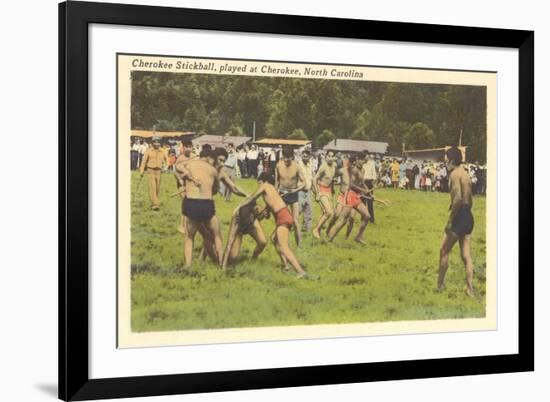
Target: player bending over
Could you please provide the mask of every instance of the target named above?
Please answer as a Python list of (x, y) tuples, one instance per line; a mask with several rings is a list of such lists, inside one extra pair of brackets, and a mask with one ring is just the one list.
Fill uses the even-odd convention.
[(294, 254), (289, 245), (289, 234), (294, 222), (293, 218), (287, 206), (279, 194), (273, 184), (273, 180), (268, 173), (262, 173), (258, 179), (258, 188), (256, 192), (249, 197), (245, 201), (240, 208), (255, 202), (261, 195), (266, 205), (275, 217), (276, 228), (271, 237), (283, 264), (286, 268), (288, 262), (295, 269), (298, 278), (307, 277), (308, 274), (303, 269)]
[(270, 217), (268, 208), (262, 208), (253, 202), (234, 209), (228, 234), (228, 238), (224, 254), (222, 268), (225, 270), (228, 264), (232, 264), (236, 259), (240, 252), (243, 237), (248, 234), (255, 240), (256, 244), (253, 254), (252, 259), (256, 259), (264, 249), (267, 244), (266, 236), (259, 220)]

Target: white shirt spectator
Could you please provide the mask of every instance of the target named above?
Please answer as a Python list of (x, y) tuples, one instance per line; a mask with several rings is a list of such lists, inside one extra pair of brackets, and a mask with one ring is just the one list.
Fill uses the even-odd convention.
[(247, 158), (250, 160), (256, 160), (258, 157), (258, 151), (255, 149), (250, 149), (247, 154)]
[(144, 142), (145, 143), (143, 143), (138, 146), (138, 150), (142, 155), (145, 154), (146, 151), (148, 147), (148, 144)]
[(375, 161), (372, 159), (368, 159), (366, 163), (363, 166), (363, 180), (375, 180), (377, 179), (376, 166)]
[(244, 161), (246, 158), (247, 153), (242, 149), (237, 152), (237, 159), (241, 161)]

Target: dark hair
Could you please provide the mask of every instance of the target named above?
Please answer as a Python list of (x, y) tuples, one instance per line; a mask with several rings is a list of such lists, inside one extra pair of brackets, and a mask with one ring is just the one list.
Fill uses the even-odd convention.
[(349, 164), (350, 166), (355, 163), (358, 159), (359, 158), (355, 155), (351, 155), (347, 158), (349, 162)]
[(311, 155), (311, 153), (308, 149), (305, 150), (301, 153), (304, 155), (309, 155), (307, 156)]
[(332, 153), (333, 157), (335, 154), (336, 153), (332, 150), (328, 150), (330, 151), (327, 151), (326, 155), (328, 156), (328, 154)]
[(212, 150), (212, 146), (208, 144), (205, 144), (202, 146), (202, 150), (206, 150), (210, 151)]
[(230, 147), (234, 147), (233, 143), (228, 143), (227, 146)]
[(214, 153), (211, 148), (210, 146), (203, 146), (199, 156), (202, 158), (213, 157), (214, 157)]
[(187, 139), (186, 139), (182, 141), (182, 145), (186, 147), (192, 147), (193, 145), (191, 140)]
[(265, 172), (261, 173), (257, 180), (259, 181), (266, 182), (270, 183), (270, 184), (274, 185), (275, 181), (273, 176), (269, 173), (268, 172)]
[(292, 148), (290, 147), (284, 147), (282, 153), (284, 158), (293, 158), (294, 154), (294, 152)]
[(447, 159), (455, 165), (457, 166), (461, 164), (462, 162), (462, 153), (458, 147), (454, 146), (452, 147), (446, 151), (446, 155)]
[(224, 156), (227, 160), (228, 154), (228, 152), (223, 148), (216, 148), (213, 153), (216, 158), (220, 156)]

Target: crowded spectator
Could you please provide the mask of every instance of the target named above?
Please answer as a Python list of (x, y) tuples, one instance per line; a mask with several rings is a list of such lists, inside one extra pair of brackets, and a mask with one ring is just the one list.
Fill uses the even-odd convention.
[(399, 162), (395, 159), (393, 159), (393, 161), (391, 165), (391, 179), (393, 187), (397, 189), (398, 185), (400, 177), (400, 166)]
[[(223, 168), (224, 171), (230, 179), (232, 181), (234, 181), (236, 176), (237, 162), (237, 155), (235, 154), (235, 150), (233, 144), (229, 143), (226, 147), (227, 155)], [(222, 182), (220, 182), (220, 192), (224, 197), (225, 201), (230, 201), (232, 192), (231, 189)]]
[(237, 153), (237, 158), (238, 166), (241, 178), (245, 178), (248, 177), (247, 171), (247, 167), (246, 158), (247, 153), (246, 149), (246, 145), (239, 147)]
[(248, 176), (250, 177), (254, 177), (254, 178), (258, 177), (257, 171), (259, 170), (257, 169), (258, 163), (258, 156), (259, 154), (257, 150), (255, 145), (252, 145), (247, 153), (247, 168)]

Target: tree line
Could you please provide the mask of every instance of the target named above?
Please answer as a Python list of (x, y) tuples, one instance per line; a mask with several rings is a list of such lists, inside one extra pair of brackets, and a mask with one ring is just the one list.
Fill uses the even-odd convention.
[(132, 75), (132, 129), (182, 130), (221, 135), (252, 135), (254, 121), (257, 140), (266, 137), (277, 138), (310, 139), (315, 146), (322, 146), (335, 138), (345, 138), (389, 142), (389, 154), (400, 154), (404, 142), (408, 150), (456, 145), (462, 131), (462, 144), (470, 146), (469, 159), (486, 162), (486, 88), (481, 86), (380, 82), (292, 78), (170, 73), (134, 71)]

